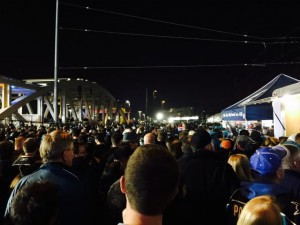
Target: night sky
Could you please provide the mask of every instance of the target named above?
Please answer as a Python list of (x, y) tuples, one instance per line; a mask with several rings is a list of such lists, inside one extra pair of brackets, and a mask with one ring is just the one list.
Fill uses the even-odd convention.
[[(258, 3), (251, 1), (239, 1), (239, 3), (217, 2), (203, 3), (199, 1), (192, 3), (185, 2), (181, 4), (147, 3), (133, 4), (126, 1), (103, 3), (103, 1), (84, 1), (66, 0), (61, 1), (59, 19), (59, 77), (81, 77), (96, 82), (105, 88), (121, 101), (129, 100), (134, 111), (145, 110), (145, 94), (148, 89), (149, 104), (152, 104), (152, 91), (157, 89), (157, 105), (162, 100), (166, 101), (164, 108), (188, 106), (196, 108), (196, 114), (205, 110), (208, 114), (217, 113), (252, 93), (281, 73), (300, 79), (300, 12), (300, 3), (289, 3), (285, 1)], [(52, 78), (54, 63), (54, 41), (55, 1), (39, 0), (10, 0), (1, 2), (0, 10), (0, 74), (18, 79), (33, 78)]]

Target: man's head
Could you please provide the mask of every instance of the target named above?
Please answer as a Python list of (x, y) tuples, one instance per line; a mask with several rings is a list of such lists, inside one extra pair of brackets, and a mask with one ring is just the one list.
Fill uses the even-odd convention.
[(158, 145), (151, 144), (138, 147), (130, 158), (126, 167), (125, 174), (121, 179), (121, 191), (126, 194), (127, 202), (127, 207), (144, 215), (152, 216), (164, 214), (163, 213), (169, 203), (173, 200), (177, 193), (179, 178), (179, 168), (177, 162), (172, 154), (165, 148)]
[(11, 217), (14, 225), (22, 225), (27, 224), (36, 225), (43, 224), (47, 225), (54, 224), (59, 208), (59, 193), (58, 189), (56, 185), (48, 181), (42, 181), (38, 182), (32, 183), (27, 183), (21, 190), (17, 192), (12, 201), (11, 210)]
[(56, 131), (53, 131), (49, 134), (44, 135), (44, 137), (40, 145), (40, 155), (44, 163), (45, 162), (56, 161), (60, 161), (64, 162), (67, 166), (71, 166), (72, 165), (72, 161), (74, 157), (73, 145), (71, 137), (67, 132), (65, 132), (58, 130), (54, 130)]
[(256, 152), (251, 156), (250, 161), (250, 165), (251, 169), (258, 173), (259, 177), (263, 177), (278, 178), (278, 180), (282, 179), (284, 174), (283, 175), (283, 170), (281, 165), (282, 161), (283, 160), (279, 157), (282, 155), (277, 154), (276, 151), (271, 148), (267, 147), (263, 147), (256, 150)]
[(193, 151), (195, 151), (201, 149), (205, 149), (207, 146), (212, 144), (212, 138), (210, 134), (204, 129), (203, 128), (199, 128), (196, 133), (194, 133), (191, 139), (191, 146)]
[(144, 140), (144, 145), (149, 144), (155, 144), (155, 141), (156, 137), (154, 133), (147, 133), (146, 135), (145, 133)]
[(287, 169), (292, 170), (298, 172), (300, 172), (300, 150), (297, 144), (286, 144), (282, 145), (287, 151), (287, 156), (283, 159), (282, 164), (284, 169)]
[(38, 149), (39, 145), (37, 139), (35, 138), (27, 138), (23, 143), (23, 149), (24, 153), (28, 154), (32, 153), (35, 153)]

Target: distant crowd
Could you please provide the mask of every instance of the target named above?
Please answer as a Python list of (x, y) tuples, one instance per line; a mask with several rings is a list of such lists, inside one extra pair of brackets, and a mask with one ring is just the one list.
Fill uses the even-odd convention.
[(98, 224), (113, 225), (121, 224), (132, 225), (211, 224), (246, 225), (256, 225), (260, 224), (271, 225), (300, 224), (300, 147), (300, 132), (286, 137), (274, 137), (273, 127), (267, 130), (254, 128), (237, 130), (233, 127), (229, 130), (216, 126), (184, 122), (168, 124), (133, 124), (123, 125), (116, 123), (102, 125), (85, 122), (78, 125), (62, 125), (36, 126), (29, 124), (10, 125), (0, 128), (0, 218), (0, 224), (21, 225), (94, 225)]

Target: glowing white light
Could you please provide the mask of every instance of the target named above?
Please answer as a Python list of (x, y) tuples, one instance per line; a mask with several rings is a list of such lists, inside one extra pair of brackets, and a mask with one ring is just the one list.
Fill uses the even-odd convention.
[(157, 113), (156, 117), (158, 121), (159, 120), (162, 120), (163, 118), (163, 114), (161, 113)]

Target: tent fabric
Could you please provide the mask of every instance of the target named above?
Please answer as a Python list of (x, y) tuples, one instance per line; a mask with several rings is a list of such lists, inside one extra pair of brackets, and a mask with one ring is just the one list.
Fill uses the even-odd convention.
[(221, 112), (222, 120), (232, 121), (251, 120), (273, 120), (273, 113), (272, 104), (270, 103), (255, 104), (256, 101), (272, 97), (272, 94), (274, 90), (285, 86), (299, 82), (299, 80), (284, 74), (280, 74), (264, 86), (247, 97), (236, 103), (228, 107)]

